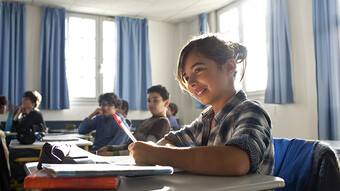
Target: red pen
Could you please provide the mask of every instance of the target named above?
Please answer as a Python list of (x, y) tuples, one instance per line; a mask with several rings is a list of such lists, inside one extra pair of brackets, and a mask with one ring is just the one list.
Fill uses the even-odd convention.
[(119, 125), (125, 132), (130, 138), (133, 142), (137, 142), (136, 138), (134, 137), (130, 131), (125, 125), (117, 116), (117, 115), (113, 113), (113, 116), (116, 120)]

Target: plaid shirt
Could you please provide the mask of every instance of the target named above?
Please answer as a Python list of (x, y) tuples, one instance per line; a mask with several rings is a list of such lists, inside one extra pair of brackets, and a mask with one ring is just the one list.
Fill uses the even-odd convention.
[[(269, 116), (259, 102), (248, 100), (245, 93), (241, 90), (231, 98), (221, 111), (214, 116), (214, 112), (212, 107), (207, 108), (201, 113), (200, 117), (190, 124), (178, 131), (168, 133), (164, 138), (168, 140), (174, 145), (179, 147), (212, 146), (220, 146), (224, 145), (233, 146), (237, 146), (247, 152), (250, 158), (250, 169), (249, 173), (258, 173), (272, 175), (274, 166), (274, 150), (273, 139), (271, 131), (271, 121)], [(210, 126), (212, 119), (214, 122), (215, 128), (210, 130)]]

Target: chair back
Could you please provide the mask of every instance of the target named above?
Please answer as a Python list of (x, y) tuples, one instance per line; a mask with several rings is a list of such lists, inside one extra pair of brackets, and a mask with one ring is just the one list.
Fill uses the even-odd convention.
[(328, 145), (318, 141), (296, 139), (274, 138), (275, 158), (274, 172), (273, 175), (283, 178), (285, 181), (285, 187), (277, 190), (287, 190), (291, 191), (296, 190), (320, 190), (324, 191), (333, 190), (340, 190), (340, 179), (339, 162), (333, 149)]

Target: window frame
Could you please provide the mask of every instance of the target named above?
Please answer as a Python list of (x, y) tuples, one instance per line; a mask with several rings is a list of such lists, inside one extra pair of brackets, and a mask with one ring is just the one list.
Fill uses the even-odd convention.
[[(243, 10), (242, 6), (245, 2), (250, 1), (252, 0), (237, 0), (239, 1), (234, 1), (227, 5), (217, 10), (216, 11), (216, 17), (217, 27), (217, 31), (220, 32), (220, 15), (227, 11), (231, 10), (231, 9), (236, 7), (238, 10), (238, 17), (242, 19), (240, 19), (238, 20), (239, 28), (239, 37), (240, 43), (244, 44), (243, 43), (244, 41), (244, 37), (243, 32), (244, 34), (243, 27), (243, 18), (242, 20)], [(264, 102), (265, 93), (266, 89), (262, 90), (251, 91), (247, 91), (246, 89), (244, 90), (247, 94), (247, 95), (250, 99), (254, 99)], [(268, 34), (267, 29), (265, 29), (266, 35), (266, 47), (268, 47)], [(268, 24), (268, 15), (266, 12), (265, 19), (264, 23)], [(246, 87), (245, 80), (242, 80), (242, 87)], [(268, 56), (268, 52), (266, 48), (266, 50)]]
[[(103, 66), (103, 22), (106, 21), (111, 21), (115, 22), (115, 17), (86, 14), (70, 12), (66, 13), (65, 23), (68, 25), (68, 21), (70, 17), (76, 17), (94, 19), (96, 24), (95, 23), (96, 38), (95, 49), (96, 53), (95, 54), (96, 58), (95, 69), (96, 81), (95, 96), (94, 98), (76, 97), (69, 97), (70, 102), (70, 106), (87, 106), (92, 105), (90, 106), (98, 105), (98, 99), (100, 95), (100, 94), (104, 93), (103, 90), (103, 73), (101, 73), (101, 69)], [(69, 38), (68, 34), (69, 34), (67, 30), (65, 37), (65, 46), (67, 43), (66, 38), (68, 39)], [(69, 30), (69, 27), (65, 26), (66, 29)]]

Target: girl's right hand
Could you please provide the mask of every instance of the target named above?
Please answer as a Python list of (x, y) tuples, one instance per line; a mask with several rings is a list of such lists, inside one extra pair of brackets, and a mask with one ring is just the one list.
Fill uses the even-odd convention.
[(131, 143), (128, 148), (130, 152), (129, 155), (134, 158), (136, 164), (157, 165), (157, 156), (156, 152), (152, 152), (156, 150), (158, 146), (154, 143), (148, 142), (144, 142), (138, 141), (134, 143)]

